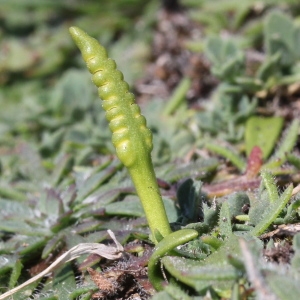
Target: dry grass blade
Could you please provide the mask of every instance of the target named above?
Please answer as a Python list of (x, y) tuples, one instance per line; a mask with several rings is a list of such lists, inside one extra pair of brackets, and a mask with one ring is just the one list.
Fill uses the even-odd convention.
[(96, 254), (103, 257), (111, 260), (115, 259), (120, 258), (124, 250), (122, 245), (116, 240), (114, 233), (110, 230), (107, 230), (110, 236), (116, 244), (116, 247), (108, 246), (103, 244), (93, 243), (82, 243), (75, 246), (68, 251), (62, 255), (54, 262), (50, 266), (40, 273), (17, 287), (1, 295), (0, 296), (0, 300), (5, 299), (10, 296), (17, 292), (21, 289), (25, 287), (39, 279), (51, 272), (59, 266), (65, 263), (75, 259), (85, 254)]

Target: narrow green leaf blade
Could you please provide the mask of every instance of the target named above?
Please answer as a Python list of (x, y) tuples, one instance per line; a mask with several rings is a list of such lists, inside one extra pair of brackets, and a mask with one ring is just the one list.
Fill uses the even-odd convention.
[(253, 236), (258, 236), (262, 234), (272, 223), (277, 218), (279, 214), (288, 202), (290, 199), (292, 195), (293, 187), (294, 186), (290, 185), (289, 186), (284, 192), (279, 199), (272, 204), (266, 213), (258, 224), (256, 225), (252, 231)]

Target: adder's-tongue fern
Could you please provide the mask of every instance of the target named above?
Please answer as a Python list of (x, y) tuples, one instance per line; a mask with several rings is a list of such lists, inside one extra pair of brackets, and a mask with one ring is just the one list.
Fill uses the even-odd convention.
[(116, 149), (117, 156), (128, 169), (142, 203), (152, 234), (152, 239), (157, 243), (156, 235), (157, 231), (164, 237), (171, 233), (171, 231), (159, 190), (156, 179), (151, 159), (152, 141), (152, 133), (146, 126), (146, 119), (141, 115), (139, 106), (135, 102), (133, 94), (129, 92), (129, 86), (123, 79), (123, 74), (116, 67), (115, 61), (107, 57), (106, 50), (94, 39), (77, 27), (71, 27), (70, 32), (73, 39), (80, 50), (90, 72), (94, 83), (98, 88), (99, 96), (103, 101), (102, 106), (106, 112), (106, 116), (112, 133), (112, 141)]

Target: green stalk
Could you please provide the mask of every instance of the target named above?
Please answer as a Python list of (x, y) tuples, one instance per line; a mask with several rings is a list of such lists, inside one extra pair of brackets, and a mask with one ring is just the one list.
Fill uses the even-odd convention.
[(152, 233), (152, 238), (157, 244), (156, 235), (156, 229), (164, 238), (172, 232), (166, 214), (165, 209), (157, 183), (157, 182), (150, 155), (148, 159), (141, 160), (140, 163), (135, 166), (127, 169), (128, 170), (136, 189), (136, 191), (141, 201), (143, 208), (145, 212), (148, 223)]
[(186, 243), (194, 239), (198, 236), (198, 232), (193, 229), (182, 229), (172, 233), (158, 243), (154, 249), (153, 253), (149, 259), (148, 268), (148, 276), (150, 281), (155, 289), (159, 291), (163, 289), (164, 279), (161, 273), (161, 267), (159, 262), (161, 258), (167, 254), (171, 254), (172, 250), (178, 246)]
[(158, 186), (151, 158), (152, 144), (152, 133), (146, 126), (146, 120), (140, 113), (140, 109), (135, 102), (134, 97), (129, 91), (129, 86), (123, 79), (123, 74), (117, 69), (114, 61), (108, 57), (105, 49), (93, 38), (77, 27), (71, 27), (70, 32), (73, 39), (80, 50), (90, 72), (93, 74), (92, 79), (94, 83), (98, 88), (99, 96), (103, 100), (102, 105), (106, 112), (106, 116), (112, 133), (112, 141), (116, 149), (116, 154), (120, 160), (127, 168), (132, 179), (146, 215), (152, 235), (152, 240), (157, 244), (159, 237), (165, 237), (172, 232), (167, 217)]

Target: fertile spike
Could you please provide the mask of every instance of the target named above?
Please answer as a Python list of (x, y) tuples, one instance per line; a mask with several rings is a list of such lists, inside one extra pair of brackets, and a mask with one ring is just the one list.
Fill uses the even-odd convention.
[(90, 72), (94, 83), (98, 88), (99, 96), (103, 100), (102, 105), (106, 113), (106, 117), (109, 123), (110, 130), (112, 131), (112, 141), (116, 149), (117, 155), (123, 164), (127, 167), (135, 186), (138, 195), (141, 200), (152, 234), (152, 239), (157, 243), (156, 230), (164, 237), (171, 233), (170, 227), (157, 183), (151, 159), (152, 141), (152, 133), (146, 126), (146, 119), (141, 115), (139, 106), (135, 102), (133, 94), (130, 93), (128, 85), (123, 79), (122, 73), (116, 69), (116, 64), (113, 59), (108, 58), (106, 50), (93, 38), (88, 35), (77, 27), (71, 27), (70, 32), (73, 39), (80, 50)]

